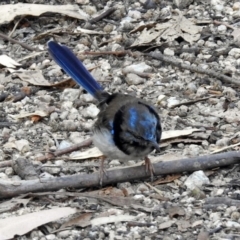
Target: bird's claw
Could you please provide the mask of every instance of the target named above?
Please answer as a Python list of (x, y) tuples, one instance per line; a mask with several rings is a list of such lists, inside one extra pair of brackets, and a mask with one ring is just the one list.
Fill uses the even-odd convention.
[(147, 157), (145, 157), (145, 165), (146, 173), (150, 173), (151, 180), (153, 183), (155, 172), (155, 170), (152, 164), (150, 159)]

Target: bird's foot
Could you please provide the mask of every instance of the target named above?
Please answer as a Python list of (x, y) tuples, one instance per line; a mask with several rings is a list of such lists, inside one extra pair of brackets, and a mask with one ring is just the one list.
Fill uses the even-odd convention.
[(100, 186), (102, 186), (103, 178), (104, 175), (107, 176), (107, 173), (105, 168), (104, 167), (104, 161), (106, 158), (106, 156), (102, 156), (100, 160), (99, 173), (99, 182)]
[(150, 159), (147, 157), (145, 157), (145, 163), (146, 173), (150, 173), (151, 179), (152, 182), (154, 178), (155, 171)]

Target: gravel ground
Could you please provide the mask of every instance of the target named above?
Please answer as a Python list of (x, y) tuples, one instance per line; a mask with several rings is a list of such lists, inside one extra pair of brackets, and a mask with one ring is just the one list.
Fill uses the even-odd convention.
[[(238, 29), (240, 13), (240, 2), (215, 0), (207, 1), (196, 0), (168, 1), (141, 0), (139, 1), (51, 0), (50, 5), (77, 4), (90, 19), (94, 19), (100, 12), (112, 7), (116, 8), (100, 20), (92, 21), (81, 20), (59, 14), (47, 13), (40, 16), (24, 16), (0, 25), (0, 31), (14, 39), (36, 49), (36, 54), (25, 47), (0, 38), (0, 55), (6, 55), (21, 64), (14, 71), (4, 66), (0, 67), (0, 162), (22, 158), (26, 166), (32, 162), (37, 173), (42, 178), (51, 178), (80, 173), (90, 173), (98, 170), (99, 158), (76, 161), (69, 161), (69, 153), (51, 161), (40, 162), (36, 160), (47, 153), (79, 143), (91, 136), (91, 128), (98, 113), (95, 100), (78, 86), (72, 88), (48, 86), (39, 86), (42, 78), (49, 84), (54, 84), (68, 78), (51, 59), (46, 50), (47, 41), (54, 39), (70, 47), (107, 91), (127, 93), (151, 101), (157, 108), (161, 117), (164, 131), (197, 128), (201, 131), (186, 137), (180, 137), (162, 147), (161, 155), (171, 158), (186, 158), (210, 154), (214, 151), (235, 144), (230, 150), (239, 150), (237, 145), (240, 141), (239, 122), (240, 111), (239, 84), (208, 74), (211, 70), (237, 81), (240, 73), (240, 33)], [(200, 239), (240, 239), (239, 165), (226, 167), (159, 177), (153, 183), (140, 181), (120, 183), (102, 188), (80, 189), (60, 189), (61, 195), (23, 196), (14, 204), (4, 210), (3, 205), (8, 199), (0, 200), (0, 220), (7, 218), (59, 207), (77, 208), (77, 213), (64, 218), (49, 221), (15, 239), (145, 239)], [(166, 61), (161, 61), (148, 56), (150, 52), (159, 53), (192, 67), (201, 67), (207, 74), (202, 74), (182, 67), (178, 68)], [(15, 172), (18, 171), (10, 165), (0, 168), (0, 197), (3, 180), (18, 182), (24, 178)], [(63, 194), (69, 192), (93, 193), (95, 197)], [(107, 168), (124, 166), (117, 160), (110, 160)], [(41, 0), (29, 0), (24, 3), (42, 4), (46, 2)], [(17, 3), (21, 1), (1, 1), (1, 5)], [(134, 161), (128, 161), (125, 166), (135, 165)], [(153, 153), (152, 160), (160, 156)], [(35, 113), (28, 116), (24, 113)], [(164, 34), (159, 36), (164, 28)], [(141, 23), (145, 27), (138, 27)]]

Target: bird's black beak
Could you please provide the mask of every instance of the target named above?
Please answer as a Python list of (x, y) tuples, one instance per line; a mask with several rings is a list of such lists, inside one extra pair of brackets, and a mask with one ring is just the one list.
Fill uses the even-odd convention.
[(160, 152), (160, 148), (158, 143), (154, 141), (150, 143), (152, 144), (152, 145), (156, 151), (156, 152)]

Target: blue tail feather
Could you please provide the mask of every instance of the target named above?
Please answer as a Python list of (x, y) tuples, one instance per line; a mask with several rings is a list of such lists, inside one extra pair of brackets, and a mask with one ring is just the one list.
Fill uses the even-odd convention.
[(48, 50), (54, 61), (70, 76), (80, 85), (88, 92), (96, 98), (98, 98), (99, 94), (99, 92), (103, 92), (103, 88), (99, 84), (91, 75), (82, 63), (73, 53), (70, 49), (63, 45), (61, 45), (53, 41), (49, 41), (48, 44)]

